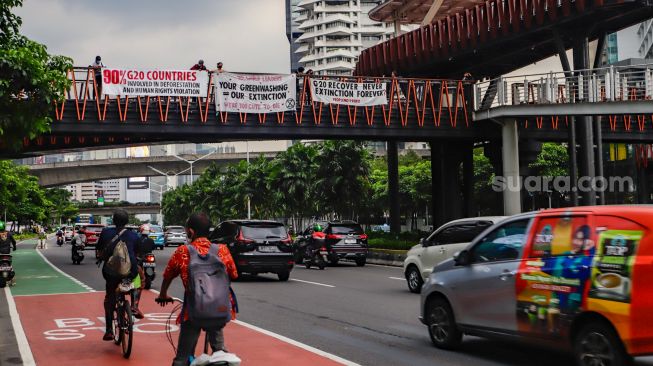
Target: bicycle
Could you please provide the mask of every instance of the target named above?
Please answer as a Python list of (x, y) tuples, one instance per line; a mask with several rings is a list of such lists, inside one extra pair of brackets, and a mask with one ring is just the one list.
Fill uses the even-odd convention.
[[(226, 357), (226, 359), (218, 361), (210, 361), (211, 357), (208, 356), (209, 342), (208, 334), (205, 334), (204, 347), (203, 352), (205, 353), (197, 358), (192, 355), (188, 361), (189, 366), (197, 363), (208, 366), (221, 366), (240, 365), (241, 360), (233, 354), (228, 354), (224, 353), (221, 357)], [(156, 298), (155, 300), (158, 304), (163, 305), (177, 302), (177, 305), (172, 310), (166, 322), (166, 336), (175, 353), (176, 353), (176, 349), (170, 329), (171, 329), (171, 324), (174, 314), (182, 310), (183, 305), (183, 301), (177, 298), (170, 299)]]
[(133, 303), (133, 292), (135, 288), (140, 287), (140, 277), (136, 276), (133, 280), (128, 279), (124, 279), (116, 289), (117, 295), (116, 304), (114, 310), (113, 322), (114, 344), (121, 345), (122, 354), (125, 359), (129, 358), (131, 353), (133, 340), (133, 327), (135, 320), (134, 316), (132, 312), (129, 300), (128, 301), (125, 294), (130, 294), (130, 297)]

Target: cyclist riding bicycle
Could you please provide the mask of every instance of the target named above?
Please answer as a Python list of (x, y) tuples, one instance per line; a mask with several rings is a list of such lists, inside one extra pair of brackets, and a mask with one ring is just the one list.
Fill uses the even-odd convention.
[[(180, 276), (185, 290), (189, 293), (189, 269), (190, 258), (188, 246), (193, 246), (197, 253), (204, 256), (208, 254), (212, 244), (207, 238), (211, 226), (207, 215), (203, 213), (193, 213), (186, 223), (186, 233), (192, 243), (178, 247), (170, 259), (163, 275), (163, 281), (160, 294), (156, 301), (163, 306), (173, 299), (166, 294), (174, 277)], [(178, 320), (181, 325), (176, 356), (173, 361), (173, 366), (187, 366), (190, 355), (192, 356), (203, 326), (195, 323), (189, 319), (188, 309), (184, 306)], [(220, 245), (218, 249), (218, 256), (224, 265), (229, 276), (232, 280), (238, 277), (237, 269), (229, 250), (225, 245)], [(210, 328), (205, 330), (213, 352), (225, 350), (223, 332), (223, 328)], [(235, 309), (233, 296), (231, 296), (232, 305), (231, 310), (231, 319), (235, 319)]]
[(112, 255), (117, 244), (122, 241), (126, 244), (131, 267), (128, 279), (138, 276), (138, 267), (135, 252), (136, 244), (138, 240), (138, 235), (132, 231), (124, 228), (128, 222), (128, 213), (120, 208), (113, 212), (113, 222), (115, 226), (107, 227), (103, 228), (97, 243), (97, 251), (98, 263), (104, 262), (102, 269), (102, 274), (106, 282), (105, 287), (105, 295), (104, 302), (106, 331), (103, 337), (104, 341), (112, 341), (114, 337), (112, 328), (113, 320), (113, 313), (116, 301), (116, 290), (123, 279), (114, 275), (111, 270), (107, 267), (107, 261)]
[(143, 264), (144, 259), (147, 254), (151, 253), (154, 248), (154, 241), (149, 237), (150, 227), (148, 224), (144, 224), (139, 227), (140, 236), (136, 244), (135, 253), (136, 254), (141, 285), (134, 290), (134, 300), (132, 306), (132, 311), (137, 319), (141, 319), (144, 318), (144, 314), (140, 311), (139, 306), (141, 294), (146, 282)]

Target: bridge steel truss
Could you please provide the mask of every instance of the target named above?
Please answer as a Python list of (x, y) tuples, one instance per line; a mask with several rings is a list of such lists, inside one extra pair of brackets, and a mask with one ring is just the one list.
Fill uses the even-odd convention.
[(572, 47), (580, 32), (588, 32), (587, 36), (592, 39), (653, 17), (653, 4), (646, 0), (486, 0), (482, 3), (443, 17), (428, 25), (423, 26), (365, 50), (361, 54), (355, 71), (356, 75), (389, 75), (393, 70), (404, 76), (420, 76), (436, 74), (440, 76), (459, 77), (466, 72), (470, 72), (478, 78), (498, 76), (558, 53), (559, 45), (566, 49)]
[(441, 79), (373, 78), (356, 77), (352, 78), (317, 76), (315, 78), (355, 81), (387, 82), (388, 105), (362, 107), (328, 104), (312, 101), (309, 86), (309, 77), (298, 78), (297, 110), (288, 112), (252, 114), (216, 111), (214, 91), (216, 75), (211, 73), (206, 97), (129, 97), (98, 95), (98, 89), (93, 70), (88, 68), (76, 68), (67, 72), (71, 83), (64, 102), (55, 103), (55, 113), (50, 133), (32, 140), (23, 140), (23, 153), (107, 146), (177, 141), (204, 142), (244, 139), (326, 139), (341, 138), (375, 140), (422, 140), (426, 138), (471, 139), (475, 137), (471, 122), (473, 86), (471, 82)]

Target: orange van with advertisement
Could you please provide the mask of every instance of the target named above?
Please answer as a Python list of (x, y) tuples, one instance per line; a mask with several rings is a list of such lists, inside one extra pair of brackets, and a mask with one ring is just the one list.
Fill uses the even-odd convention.
[[(422, 295), (422, 320), (428, 327), (433, 343), (440, 348), (451, 348), (461, 341), (463, 333), (491, 337), (495, 335), (510, 336), (519, 339), (571, 346), (579, 365), (625, 365), (635, 356), (653, 354), (653, 206), (597, 206), (548, 210), (514, 216), (489, 228), (453, 259), (437, 266), (425, 286)], [(449, 324), (447, 329), (439, 329), (441, 324)]]

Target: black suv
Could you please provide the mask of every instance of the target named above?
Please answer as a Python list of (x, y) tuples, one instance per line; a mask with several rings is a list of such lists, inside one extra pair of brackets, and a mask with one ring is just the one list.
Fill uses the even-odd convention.
[(276, 273), (280, 281), (287, 281), (294, 264), (292, 245), (292, 241), (283, 224), (273, 221), (251, 220), (230, 220), (219, 224), (210, 235), (210, 240), (214, 243), (227, 244), (238, 270), (239, 275), (244, 272), (255, 275), (262, 273)]
[(367, 236), (360, 225), (354, 221), (315, 221), (297, 236), (295, 244), (295, 260), (300, 262), (303, 257), (306, 246), (316, 247), (323, 246), (327, 249), (329, 261), (333, 265), (337, 264), (340, 259), (353, 259), (359, 267), (366, 265), (366, 259), (368, 251)]

